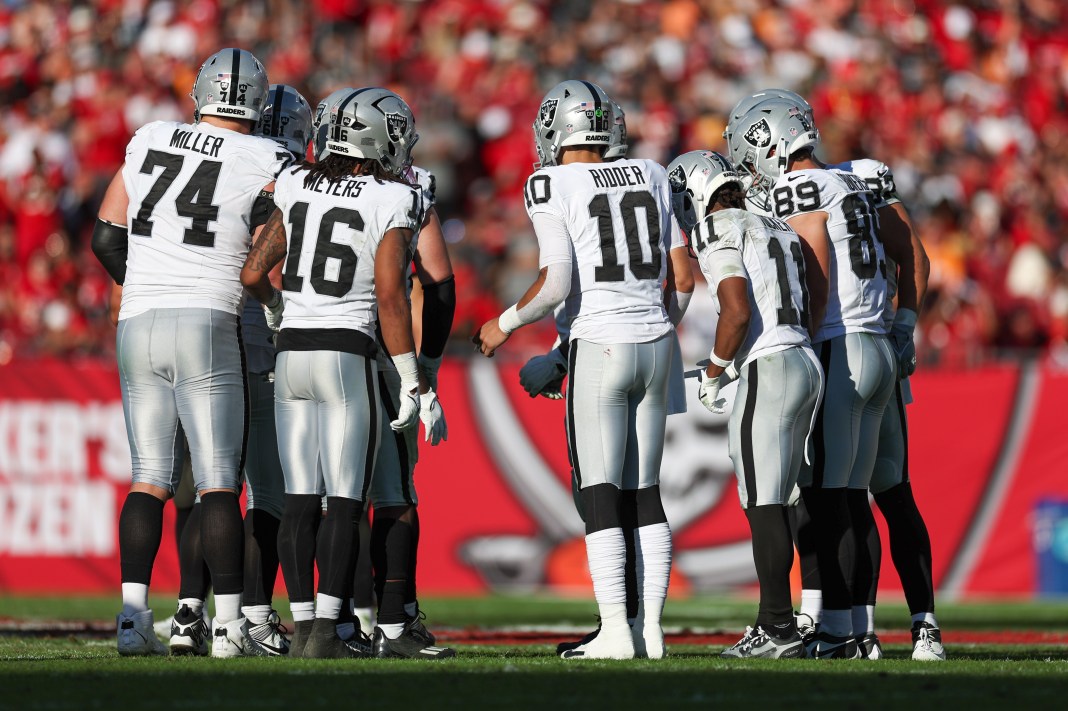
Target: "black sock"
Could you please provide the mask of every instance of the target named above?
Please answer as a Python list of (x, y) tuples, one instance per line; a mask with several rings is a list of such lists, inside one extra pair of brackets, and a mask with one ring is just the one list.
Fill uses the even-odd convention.
[(853, 530), (856, 550), (856, 558), (853, 582), (853, 606), (876, 605), (877, 590), (881, 561), (881, 539), (869, 503), (867, 490), (848, 489), (847, 498)]
[(149, 585), (155, 558), (162, 540), (164, 501), (144, 492), (130, 492), (126, 498), (120, 514), (119, 525), (121, 581)]
[(281, 521), (266, 511), (255, 509), (248, 509), (244, 521), (244, 588), (242, 605), (271, 605), (279, 566), (278, 543), (278, 534)]
[[(760, 606), (757, 621), (770, 632), (782, 637), (789, 637), (792, 633), (793, 620), (790, 584), (790, 572), (793, 562), (793, 547), (790, 537), (788, 515), (784, 506), (775, 504), (747, 508), (745, 512), (752, 532), (753, 550), (760, 590)], [(784, 633), (782, 625), (788, 625)]]
[(797, 549), (800, 565), (802, 588), (808, 590), (821, 590), (821, 585), (817, 558), (815, 529), (802, 496), (796, 506), (791, 506), (787, 508), (793, 539)]
[(180, 580), (179, 598), (191, 598), (205, 600), (210, 586), (211, 577), (204, 556), (201, 531), (201, 522), (203, 506), (198, 504), (191, 507), (179, 546)]
[(237, 494), (232, 492), (212, 492), (201, 495), (201, 543), (216, 595), (237, 594), (242, 593), (244, 581), (243, 562), (243, 523)]
[(829, 489), (810, 487), (801, 490), (811, 519), (816, 538), (816, 551), (821, 583), (823, 606), (825, 610), (849, 610), (852, 606), (852, 591), (855, 562), (855, 545), (845, 488)]
[(377, 582), (376, 586), (379, 602), (378, 620), (380, 624), (402, 624), (408, 619), (403, 605), (409, 588), (407, 578), (410, 567), (409, 562), (412, 547), (411, 542), (412, 529), (410, 521), (414, 508), (404, 507), (390, 507), (376, 510), (372, 530), (372, 542), (371, 547)]
[(373, 608), (375, 604), (375, 599), (373, 569), (371, 553), (371, 528), (366, 507), (359, 524), (359, 551), (354, 572), (353, 591), (353, 605), (357, 608)]
[(580, 492), (585, 518), (587, 535), (603, 530), (622, 527), (620, 506), (621, 494), (620, 489), (611, 484), (598, 484), (583, 488)]
[(174, 533), (176, 546), (180, 546), (184, 530), (192, 513), (193, 507), (181, 507), (175, 506), (175, 512)]
[(636, 566), (637, 546), (635, 537), (638, 526), (637, 495), (637, 490), (623, 490), (620, 497), (620, 517), (622, 525), (626, 553), (624, 573), (626, 595), (627, 617), (632, 620), (636, 618), (638, 614), (640, 601)]
[(363, 506), (361, 501), (344, 497), (328, 497), (327, 506), (327, 513), (320, 527), (316, 540), (316, 561), (319, 572), (318, 591), (323, 594), (348, 599), (351, 595), (352, 580), (358, 546), (358, 522)]
[(321, 497), (317, 495), (300, 495), (286, 494), (283, 517), (279, 528), (278, 545), (278, 552), (288, 596), (291, 602), (314, 602), (315, 594), (314, 578), (315, 568), (316, 537), (322, 518)]
[(410, 550), (408, 564), (407, 587), (405, 598), (405, 604), (417, 604), (416, 576), (417, 570), (417, 560), (418, 546), (420, 534), (420, 523), (417, 506), (412, 508), (410, 516), (411, 535), (410, 544)]
[(911, 615), (934, 611), (935, 605), (932, 571), (932, 557), (930, 537), (924, 521), (917, 507), (910, 483), (904, 482), (874, 497), (887, 523), (892, 560), (898, 572)]

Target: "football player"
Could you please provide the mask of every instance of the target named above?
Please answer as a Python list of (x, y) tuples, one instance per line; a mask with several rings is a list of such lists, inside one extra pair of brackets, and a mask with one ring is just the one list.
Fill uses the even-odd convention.
[(749, 522), (760, 591), (758, 619), (741, 640), (722, 653), (725, 658), (794, 658), (804, 656), (804, 646), (793, 619), (789, 578), (793, 560), (793, 547), (787, 511), (788, 499), (800, 472), (815, 410), (822, 393), (822, 370), (810, 346), (809, 309), (823, 310), (823, 304), (810, 304), (805, 276), (803, 249), (797, 234), (783, 221), (744, 212), (742, 182), (728, 160), (715, 152), (693, 151), (678, 157), (668, 166), (676, 219), (687, 233), (716, 303), (719, 317), (709, 366), (703, 371), (699, 398), (712, 413), (723, 413), (724, 402), (717, 397), (722, 385), (740, 374), (740, 384), (729, 422), (729, 449), (736, 473), (741, 504)]
[(117, 361), (133, 465), (133, 484), (119, 516), (123, 608), (117, 617), (117, 648), (122, 655), (165, 654), (167, 650), (154, 635), (147, 597), (152, 566), (161, 538), (163, 504), (173, 493), (180, 472), (182, 431), (188, 439), (193, 475), (200, 498), (203, 553), (217, 593), (212, 656), (225, 657), (261, 654), (249, 636), (249, 622), (240, 612), (243, 583), (242, 522), (237, 493), (244, 456), (246, 415), (244, 368), (238, 316), (243, 298), (238, 274), (255, 230), (262, 224), (270, 201), (260, 198), (289, 158), (268, 139), (251, 135), (267, 99), (268, 82), (264, 67), (250, 52), (226, 48), (206, 59), (194, 82), (195, 123), (153, 122), (139, 129), (129, 143), (124, 164), (106, 192), (93, 240), (96, 254), (123, 289), (117, 331)]
[[(860, 656), (853, 626), (854, 591), (867, 593), (873, 571), (870, 550), (866, 544), (866, 519), (872, 515), (857, 510), (858, 522), (854, 529), (850, 490), (866, 493), (875, 462), (881, 418), (896, 379), (897, 363), (882, 320), (887, 294), (886, 267), (872, 192), (863, 180), (847, 172), (827, 169), (813, 157), (820, 137), (802, 110), (791, 101), (764, 101), (733, 122), (729, 130), (732, 163), (753, 178), (749, 191), (750, 203), (791, 225), (807, 246), (804, 253), (812, 298), (813, 341), (826, 377), (826, 393), (817, 415), (813, 463), (800, 476), (801, 491), (814, 528), (824, 610), (813, 651), (817, 658), (852, 658)], [(823, 292), (827, 293), (825, 310), (818, 307)]]
[[(531, 397), (541, 396), (551, 399), (560, 399), (563, 380), (567, 372), (567, 344), (570, 328), (564, 303), (554, 310), (558, 339), (547, 354), (532, 357), (520, 370), (520, 384)], [(640, 609), (636, 567), (637, 490), (623, 490), (621, 498), (622, 519), (627, 550), (625, 573), (627, 601), (627, 618), (632, 630), (638, 620)], [(673, 325), (677, 326), (685, 313), (695, 285), (683, 245), (676, 239), (671, 255), (672, 278), (666, 286), (665, 296), (669, 315)], [(624, 110), (617, 102), (611, 101), (613, 120), (610, 146), (605, 150), (604, 159), (608, 163), (625, 158), (629, 147)], [(681, 353), (676, 342), (669, 386), (668, 415), (685, 413), (686, 409)], [(577, 641), (563, 642), (557, 645), (557, 655), (591, 641), (598, 634), (599, 628)], [(635, 656), (647, 657), (643, 634), (635, 634)], [(578, 489), (572, 470), (572, 485), (576, 493)], [(678, 227), (673, 221), (673, 230)]]
[[(600, 88), (586, 81), (568, 80), (557, 85), (544, 97), (534, 124), (535, 146), (542, 166), (526, 181), (525, 202), (540, 244), (540, 275), (519, 302), (483, 326), (473, 339), (481, 353), (491, 357), (515, 329), (546, 316), (565, 298), (570, 328), (568, 354), (571, 382), (566, 395), (569, 449), (586, 529), (587, 554), (601, 619), (601, 631), (588, 642), (562, 653), (567, 659), (633, 658), (639, 636), (649, 658), (664, 656), (661, 617), (671, 566), (671, 535), (659, 493), (659, 472), (663, 450), (669, 370), (675, 344), (664, 298), (663, 280), (669, 276), (672, 249), (681, 247), (681, 235), (672, 229), (670, 194), (665, 169), (649, 160), (625, 159), (606, 165), (603, 154), (611, 142), (613, 118), (610, 100)], [(621, 501), (623, 491), (636, 491), (637, 579), (641, 597), (639, 618), (633, 629), (627, 623), (624, 540)]]
[[(417, 139), (414, 119), (407, 104), (394, 93), (356, 89), (330, 110), (325, 159), (283, 172), (275, 186), (275, 210), (242, 269), (242, 283), (268, 309), (268, 325), (278, 328), (275, 407), (280, 456), (286, 480), (286, 503), (279, 546), (314, 548), (320, 576), (316, 601), (290, 603), (295, 615), (314, 606), (314, 621), (298, 620), (297, 634), (305, 636), (299, 650), (304, 658), (346, 658), (358, 655), (336, 632), (342, 605), (349, 603), (357, 547), (358, 523), (369, 488), (378, 447), (379, 405), (375, 335), (376, 322), (399, 374), (399, 411), (390, 426), (395, 430), (413, 428), (422, 416), (429, 432), (443, 416), (434, 393), (419, 376), (405, 283), (410, 244), (423, 218), (421, 193), (396, 177), (410, 165), (410, 152)], [(327, 495), (327, 511), (314, 538), (305, 535), (307, 519), (319, 517), (321, 493)], [(270, 284), (269, 272), (285, 258), (281, 293)], [(283, 551), (282, 564), (287, 583), (300, 573), (286, 564), (297, 557)]]

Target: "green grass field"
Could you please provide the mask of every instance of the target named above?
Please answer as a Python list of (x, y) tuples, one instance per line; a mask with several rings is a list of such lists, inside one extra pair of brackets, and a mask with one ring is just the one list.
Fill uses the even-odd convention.
[[(944, 705), (954, 708), (1063, 708), (1068, 690), (1068, 603), (973, 604), (942, 607), (939, 612), (950, 660), (941, 664), (920, 664), (909, 660), (909, 644), (887, 644), (888, 659), (877, 662), (778, 661), (730, 662), (717, 658), (721, 645), (672, 644), (669, 658), (661, 661), (581, 662), (560, 660), (553, 655), (553, 643), (526, 644), (503, 638), (510, 628), (549, 625), (593, 626), (593, 602), (539, 597), (490, 597), (477, 599), (425, 599), (430, 624), (460, 652), (456, 659), (439, 662), (257, 659), (221, 660), (180, 658), (124, 659), (116, 655), (113, 636), (97, 633), (13, 633), (13, 621), (106, 621), (113, 618), (117, 602), (112, 598), (0, 598), (0, 685), (0, 709), (38, 710), (83, 709), (319, 709), (371, 707), (555, 709), (560, 708), (702, 708), (772, 704), (774, 708), (819, 702), (868, 708)], [(755, 613), (755, 604), (747, 599), (697, 599), (668, 602), (665, 626), (737, 634)], [(906, 629), (909, 618), (902, 605), (880, 605), (879, 629)], [(470, 632), (501, 630), (504, 644), (463, 644), (464, 635), (485, 641), (494, 637)], [(1011, 644), (983, 640), (987, 632), (1014, 631)], [(152, 604), (165, 615), (173, 600), (162, 597)]]

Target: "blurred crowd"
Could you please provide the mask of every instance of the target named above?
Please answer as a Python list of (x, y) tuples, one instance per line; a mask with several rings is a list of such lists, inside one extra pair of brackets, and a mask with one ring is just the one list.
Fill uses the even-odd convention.
[(133, 131), (151, 120), (192, 120), (189, 93), (200, 60), (223, 46), (247, 47), (266, 64), (271, 82), (296, 85), (313, 104), (339, 86), (385, 85), (403, 95), (415, 109), (420, 137), (415, 161), (436, 174), (440, 212), (456, 269), (459, 301), (454, 333), (461, 339), (518, 297), (537, 270), (537, 250), (519, 193), (535, 159), (530, 128), (543, 93), (560, 79), (581, 77), (599, 83), (625, 108), (632, 155), (666, 163), (680, 152), (697, 148), (725, 149), (721, 135), (727, 111), (744, 94), (766, 87), (793, 88), (810, 98), (824, 140), (819, 155), (830, 163), (869, 155), (890, 164), (932, 260), (931, 287), (918, 332), (922, 360), (951, 367), (971, 365), (999, 352), (1018, 349), (1064, 359), (1068, 329), (1068, 71), (1068, 4), (1057, 0), (546, 0), (186, 0), (182, 2), (138, 0), (5, 0), (0, 13), (0, 365), (16, 357), (101, 355), (113, 350), (114, 333), (105, 315), (110, 281), (87, 249), (97, 205)]

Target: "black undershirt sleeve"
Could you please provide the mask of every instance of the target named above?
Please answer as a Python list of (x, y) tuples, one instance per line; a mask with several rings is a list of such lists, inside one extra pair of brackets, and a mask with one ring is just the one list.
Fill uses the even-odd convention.
[(442, 355), (450, 334), (456, 305), (455, 278), (451, 275), (442, 281), (423, 286), (422, 331), (421, 354), (430, 358), (436, 358)]
[(91, 240), (91, 247), (94, 254), (117, 284), (122, 285), (125, 279), (128, 248), (128, 231), (126, 226), (112, 223), (98, 218), (95, 224)]

